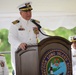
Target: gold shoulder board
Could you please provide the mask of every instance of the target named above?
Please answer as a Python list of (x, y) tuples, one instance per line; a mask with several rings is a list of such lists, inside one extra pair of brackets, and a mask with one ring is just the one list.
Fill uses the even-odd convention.
[(15, 24), (19, 23), (19, 20), (16, 20), (11, 23)]

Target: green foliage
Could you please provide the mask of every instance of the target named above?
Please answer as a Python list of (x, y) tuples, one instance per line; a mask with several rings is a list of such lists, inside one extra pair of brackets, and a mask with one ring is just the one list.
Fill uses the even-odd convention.
[(72, 29), (67, 29), (63, 27), (61, 27), (53, 31), (52, 30), (46, 29), (44, 27), (44, 32), (45, 30), (46, 34), (53, 36), (59, 36), (63, 37), (67, 39), (70, 37), (68, 36), (76, 35), (76, 27), (75, 27)]
[[(6, 51), (10, 51), (10, 44), (8, 42), (8, 30), (6, 29), (1, 29), (0, 32), (0, 52)], [(11, 56), (12, 55), (8, 54), (3, 55), (5, 56), (7, 64), (9, 69), (12, 69), (11, 62)]]
[(65, 27), (61, 27), (56, 30), (52, 32), (56, 33), (55, 34), (55, 35), (63, 37), (67, 39), (69, 38), (69, 36), (75, 35), (74, 32), (69, 29), (63, 28)]
[(73, 29), (70, 30), (75, 34), (76, 34), (76, 28), (75, 26)]
[(53, 36), (55, 36), (55, 33), (52, 31), (48, 29), (44, 28), (43, 27), (44, 32), (48, 35)]
[(2, 51), (6, 51), (6, 49), (10, 50), (9, 49), (8, 37), (8, 30), (6, 29), (1, 29), (0, 32), (0, 50)]

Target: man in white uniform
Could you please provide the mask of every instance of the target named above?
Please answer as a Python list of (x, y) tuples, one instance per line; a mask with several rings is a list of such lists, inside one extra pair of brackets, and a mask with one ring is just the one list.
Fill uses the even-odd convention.
[(0, 54), (0, 75), (9, 75), (9, 71), (6, 63), (6, 59), (5, 59), (4, 55)]
[(76, 36), (72, 36), (69, 38), (72, 43), (71, 46), (72, 58), (72, 63), (73, 71), (73, 75), (76, 75)]
[[(21, 4), (19, 7), (19, 9), (21, 17), (18, 19), (12, 22), (11, 25), (9, 32), (9, 37), (8, 35), (9, 42), (11, 45), (11, 55), (12, 63), (14, 71), (15, 71), (15, 50), (16, 52), (17, 48), (21, 48), (22, 50), (26, 50), (27, 49), (27, 45), (36, 44), (38, 44), (38, 41), (44, 39), (42, 38), (46, 38), (47, 37), (43, 35), (38, 29), (39, 29), (37, 25), (32, 22), (33, 21), (38, 24), (39, 24), (39, 21), (32, 19), (31, 20), (32, 14), (32, 10), (31, 12), (32, 8), (30, 2), (26, 2), (28, 3)], [(42, 32), (42, 27), (41, 30)]]

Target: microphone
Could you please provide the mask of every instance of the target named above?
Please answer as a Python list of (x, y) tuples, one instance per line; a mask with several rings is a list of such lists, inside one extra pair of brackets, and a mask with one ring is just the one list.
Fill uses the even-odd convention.
[(32, 19), (31, 18), (31, 22), (33, 22), (38, 28), (38, 29), (41, 33), (42, 34), (46, 36), (50, 36), (45, 34), (40, 30), (41, 26), (37, 23), (36, 24), (36, 20)]
[(31, 19), (31, 23), (32, 22), (37, 26), (39, 31), (40, 31), (41, 26), (37, 23), (36, 23), (34, 19)]

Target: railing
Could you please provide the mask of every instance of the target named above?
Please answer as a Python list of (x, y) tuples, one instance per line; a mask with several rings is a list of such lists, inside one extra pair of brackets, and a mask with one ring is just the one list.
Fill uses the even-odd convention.
[(10, 51), (4, 51), (0, 52), (0, 54), (10, 54), (12, 52)]

